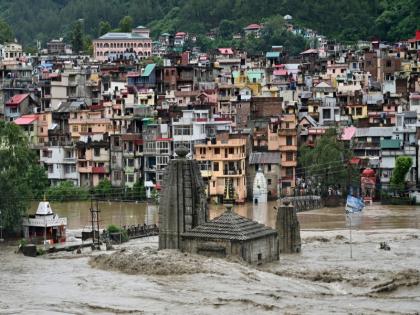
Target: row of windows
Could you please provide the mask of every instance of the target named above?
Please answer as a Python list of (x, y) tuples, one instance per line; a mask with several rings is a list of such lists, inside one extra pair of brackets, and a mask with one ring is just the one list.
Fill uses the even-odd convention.
[(140, 48), (151, 48), (153, 44), (149, 43), (135, 43), (131, 42), (119, 43), (103, 43), (99, 42), (95, 44), (97, 48)]
[[(119, 54), (123, 52), (113, 51), (100, 52), (100, 51), (95, 54), (98, 56), (108, 56), (110, 54)], [(140, 51), (141, 52), (136, 52), (137, 55), (142, 56), (151, 56), (151, 52), (150, 51), (144, 52), (144, 53)]]

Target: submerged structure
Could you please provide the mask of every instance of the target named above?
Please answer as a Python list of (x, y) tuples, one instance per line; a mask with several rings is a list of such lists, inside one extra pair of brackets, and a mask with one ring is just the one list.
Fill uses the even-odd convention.
[(205, 192), (205, 185), (202, 179), (199, 167), (196, 161), (187, 159), (188, 149), (183, 146), (179, 146), (176, 151), (178, 158), (171, 160), (166, 169), (164, 177), (164, 183), (162, 191), (159, 212), (159, 249), (181, 249), (181, 234), (207, 221), (208, 213), (207, 202)]
[(258, 171), (255, 176), (253, 184), (253, 202), (254, 204), (267, 203), (267, 181), (261, 168), (259, 168)]
[(182, 250), (187, 252), (219, 257), (236, 256), (251, 264), (258, 264), (273, 261), (279, 259), (279, 251), (277, 233), (275, 230), (258, 223), (249, 219), (236, 214), (233, 210), (234, 193), (233, 188), (232, 179), (227, 179), (225, 186), (225, 195), (224, 199), (226, 210), (223, 214), (182, 234)]
[(297, 215), (295, 207), (291, 205), (289, 199), (283, 200), (283, 205), (279, 207), (277, 214), (276, 223), (276, 228), (278, 233), (279, 243), (279, 253), (301, 253), (301, 245), (300, 226)]
[(52, 243), (65, 242), (66, 238), (66, 234), (67, 218), (61, 218), (53, 212), (49, 202), (45, 201), (39, 203), (37, 210), (35, 215), (31, 215), (23, 219), (22, 225), (25, 239), (27, 239), (34, 243), (47, 242)]

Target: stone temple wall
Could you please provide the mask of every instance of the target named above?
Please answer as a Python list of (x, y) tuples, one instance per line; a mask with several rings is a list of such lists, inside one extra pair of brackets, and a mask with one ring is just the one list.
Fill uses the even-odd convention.
[(177, 152), (179, 158), (170, 161), (165, 172), (163, 185), (160, 199), (159, 214), (159, 249), (181, 249), (181, 233), (189, 230), (207, 221), (208, 211), (205, 188), (197, 162), (193, 160), (188, 160), (183, 156)]

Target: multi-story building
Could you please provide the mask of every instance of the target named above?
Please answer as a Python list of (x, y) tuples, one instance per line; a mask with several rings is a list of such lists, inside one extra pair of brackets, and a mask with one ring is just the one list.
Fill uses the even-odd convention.
[(194, 144), (205, 143), (206, 139), (215, 138), (217, 133), (225, 131), (229, 132), (231, 129), (231, 121), (221, 118), (212, 118), (209, 110), (203, 109), (198, 110), (182, 110), (182, 117), (176, 119), (172, 119), (172, 130), (174, 150), (179, 146), (182, 145), (188, 148), (190, 152), (190, 156), (193, 157), (195, 152), (194, 148)]
[(133, 52), (139, 59), (143, 59), (152, 56), (152, 40), (150, 37), (150, 32), (148, 28), (139, 25), (138, 27), (134, 28), (131, 33), (119, 33), (113, 32), (107, 33), (97, 39), (93, 40), (93, 50), (94, 58), (99, 61), (107, 61), (109, 56), (118, 55), (122, 55), (126, 52)]
[(239, 134), (219, 133), (214, 140), (207, 141), (207, 143), (199, 144), (195, 144), (195, 158), (201, 166), (201, 170), (203, 178), (207, 179), (208, 191), (208, 196), (222, 202), (225, 187), (227, 179), (233, 179), (233, 185), (235, 192), (235, 198), (236, 202), (245, 202), (247, 197), (247, 185), (245, 167), (246, 169), (247, 147), (247, 136)]
[(100, 88), (99, 75), (90, 69), (74, 69), (71, 64), (65, 64), (65, 68), (59, 73), (55, 74), (49, 84), (51, 88), (46, 89), (44, 97), (46, 97), (46, 93), (50, 92), (50, 105), (53, 110), (57, 108), (63, 102), (79, 101), (83, 100), (88, 105), (99, 104)]
[(153, 189), (160, 189), (162, 184), (164, 171), (172, 154), (172, 139), (170, 136), (170, 129), (168, 124), (154, 122), (152, 118), (143, 125), (143, 144), (144, 166), (144, 185), (146, 189), (146, 194), (149, 198)]

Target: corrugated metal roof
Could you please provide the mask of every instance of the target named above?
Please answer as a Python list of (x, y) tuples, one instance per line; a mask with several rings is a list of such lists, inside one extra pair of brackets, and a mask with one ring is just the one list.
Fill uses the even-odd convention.
[(200, 225), (189, 231), (182, 234), (182, 237), (191, 238), (221, 239), (229, 240), (242, 241), (250, 240), (277, 234), (275, 230), (265, 226), (264, 225), (241, 216), (230, 210), (215, 218), (210, 221)]
[(380, 145), (381, 149), (400, 149), (401, 145), (401, 143), (399, 139), (385, 139), (380, 141)]
[(146, 35), (137, 33), (131, 33), (113, 32), (109, 32), (98, 38), (101, 40), (121, 40), (140, 39), (138, 40), (145, 39), (150, 39)]
[(151, 73), (154, 69), (156, 65), (154, 64), (148, 64), (145, 68), (145, 69), (142, 75), (144, 77), (150, 76)]
[(280, 56), (280, 52), (272, 51), (266, 53), (266, 58), (278, 58)]
[(367, 128), (357, 128), (355, 137), (391, 137), (393, 134), (393, 127), (371, 127)]
[(279, 164), (280, 162), (280, 152), (253, 152), (250, 154), (249, 163), (250, 165), (259, 164)]

